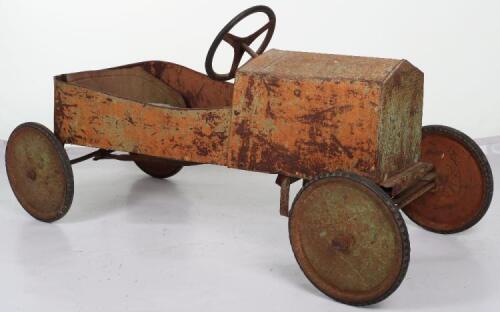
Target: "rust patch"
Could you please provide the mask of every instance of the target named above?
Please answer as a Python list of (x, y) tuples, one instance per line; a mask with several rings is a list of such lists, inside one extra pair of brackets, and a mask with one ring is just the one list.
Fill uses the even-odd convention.
[[(129, 152), (178, 160), (201, 163), (225, 164), (227, 157), (227, 147), (229, 123), (231, 112), (230, 108), (212, 109), (190, 109), (140, 103), (103, 94), (99, 92), (56, 80), (55, 88), (56, 100), (55, 130), (63, 142), (106, 149)], [(87, 96), (93, 97), (90, 101)]]
[[(379, 181), (415, 163), (418, 159), (419, 130), (415, 127), (421, 120), (421, 73), (405, 61), (271, 50), (256, 58), (241, 68), (237, 74), (233, 99), (233, 114), (230, 149), (228, 162), (229, 166), (243, 169), (283, 174), (301, 178), (308, 178), (340, 169), (352, 171)], [(390, 123), (392, 131), (385, 129)], [(397, 120), (396, 129), (392, 120)], [(404, 125), (411, 125), (404, 129)]]
[(391, 194), (394, 196), (400, 193), (411, 186), (413, 184), (427, 175), (434, 170), (434, 166), (429, 163), (419, 162), (403, 171), (398, 173), (383, 181), (379, 184), (384, 188), (391, 189)]
[[(273, 77), (238, 74), (235, 89), (230, 151), (229, 166), (252, 170), (283, 174), (296, 177), (311, 177), (322, 173), (331, 172), (339, 168), (356, 170), (361, 169), (368, 169), (367, 173), (375, 176), (376, 135), (378, 122), (373, 109), (361, 109), (360, 102), (369, 101), (379, 103), (379, 88), (376, 84), (341, 82), (343, 83), (325, 82), (320, 83), (310, 80), (280, 80)], [(358, 92), (365, 97), (351, 98), (350, 88), (375, 88), (375, 92)], [(301, 89), (301, 97), (296, 96), (296, 89)]]

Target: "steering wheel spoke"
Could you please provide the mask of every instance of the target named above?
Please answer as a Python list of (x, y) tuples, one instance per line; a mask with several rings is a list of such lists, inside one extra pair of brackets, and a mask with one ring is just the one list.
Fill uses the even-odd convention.
[(230, 73), (232, 72), (236, 72), (236, 70), (237, 70), (242, 58), (243, 58), (244, 52), (245, 51), (240, 48), (235, 48), (234, 51), (233, 61), (231, 66)]
[(237, 48), (241, 46), (241, 43), (243, 39), (230, 33), (226, 33), (223, 38), (223, 40), (234, 48)]
[(242, 43), (241, 45), (245, 52), (249, 53), (253, 59), (254, 58), (258, 56), (258, 55), (250, 46), (245, 43)]
[[(232, 19), (218, 34), (210, 47), (206, 57), (205, 66), (208, 76), (213, 79), (223, 81), (234, 78), (243, 56), (245, 52), (249, 53), (254, 58), (263, 53), (267, 47), (272, 37), (276, 22), (276, 18), (274, 13), (269, 7), (260, 5), (252, 7), (242, 12)], [(239, 37), (230, 33), (234, 26), (248, 16), (259, 12), (266, 14), (269, 20), (268, 22), (250, 35), (246, 37)], [(234, 51), (233, 62), (232, 60), (230, 71), (226, 74), (219, 74), (214, 71), (213, 66), (213, 60), (216, 51), (222, 41), (224, 41), (233, 47)], [(257, 50), (253, 50), (250, 46), (257, 38), (265, 32), (267, 31), (265, 37)]]
[(267, 30), (269, 30), (272, 26), (274, 29), (274, 25), (270, 22), (267, 23), (259, 29), (250, 35), (244, 38), (248, 45), (250, 45), (254, 41), (263, 33)]

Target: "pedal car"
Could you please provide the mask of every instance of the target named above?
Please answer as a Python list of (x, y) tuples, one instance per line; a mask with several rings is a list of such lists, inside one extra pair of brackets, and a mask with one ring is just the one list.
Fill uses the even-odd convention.
[[(405, 276), (410, 258), (410, 243), (402, 211), (425, 229), (439, 233), (456, 233), (475, 225), (487, 211), (492, 197), (493, 179), (487, 159), (476, 143), (463, 133), (448, 127), (436, 125), (422, 127), (423, 73), (406, 60), (402, 60), (273, 50), (265, 51), (275, 29), (276, 18), (272, 10), (264, 6), (256, 6), (242, 12), (228, 23), (216, 37), (208, 52), (205, 64), (207, 75), (170, 62), (150, 61), (101, 70), (64, 74), (55, 77), (54, 132), (37, 123), (23, 123), (12, 132), (6, 148), (6, 168), (12, 189), (22, 207), (36, 219), (50, 223), (63, 217), (71, 206), (74, 189), (72, 165), (87, 159), (112, 159), (133, 161), (146, 173), (156, 178), (169, 178), (188, 165), (213, 164), (246, 170), (276, 174), (280, 192), (280, 214), (289, 217), (289, 234), (293, 252), (302, 271), (317, 288), (335, 300), (352, 305), (366, 305), (381, 301), (396, 290)], [(239, 37), (231, 33), (233, 26), (246, 17), (259, 12), (268, 16), (268, 22), (248, 37)], [(215, 73), (212, 65), (215, 52), (223, 40), (234, 48), (234, 58), (228, 74)], [(91, 154), (70, 160), (64, 149), (64, 143), (97, 148)], [(303, 180), (303, 186), (290, 207), (289, 196), (290, 183)], [(250, 46), (262, 34), (265, 38), (256, 50)], [(244, 53), (251, 54), (251, 60), (240, 66)]]

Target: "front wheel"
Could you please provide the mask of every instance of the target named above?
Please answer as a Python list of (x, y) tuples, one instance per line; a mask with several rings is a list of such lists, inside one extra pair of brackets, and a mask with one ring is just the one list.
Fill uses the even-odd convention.
[(340, 302), (353, 305), (364, 305), (373, 304), (383, 300), (397, 289), (405, 276), (408, 267), (410, 254), (410, 244), (405, 223), (397, 208), (386, 193), (370, 180), (351, 173), (335, 172), (333, 174), (315, 179), (306, 184), (297, 195), (292, 206), (289, 221), (289, 231), (291, 246), (298, 264), (308, 279), (320, 290), (328, 296)]
[(14, 129), (7, 142), (5, 160), (7, 175), (12, 189), (21, 206), (33, 217), (44, 222), (52, 222), (61, 218), (66, 214), (72, 203), (74, 188), (73, 173), (69, 159), (62, 144), (50, 130), (38, 123), (29, 122), (20, 125)]

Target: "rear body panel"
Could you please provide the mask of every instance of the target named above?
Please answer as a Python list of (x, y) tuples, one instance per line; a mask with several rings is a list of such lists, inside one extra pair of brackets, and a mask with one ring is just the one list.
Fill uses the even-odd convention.
[[(226, 164), (229, 126), (231, 115), (231, 106), (232, 84), (213, 81), (204, 75), (178, 65), (162, 62), (145, 62), (107, 70), (86, 72), (57, 76), (55, 80), (55, 132), (62, 142), (104, 149), (135, 153), (197, 163)], [(143, 88), (136, 88), (136, 78), (138, 70), (142, 70), (150, 76)], [(167, 94), (173, 90), (182, 95), (182, 102)], [(129, 68), (126, 79), (119, 80), (124, 68)], [(172, 105), (155, 102), (166, 97)], [(116, 96), (116, 92), (130, 95), (128, 99), (121, 96)], [(160, 83), (167, 89), (162, 92), (157, 90)], [(112, 89), (114, 94), (106, 93), (105, 87)], [(119, 83), (129, 83), (130, 87), (119, 86)], [(111, 76), (116, 82), (108, 83)]]

